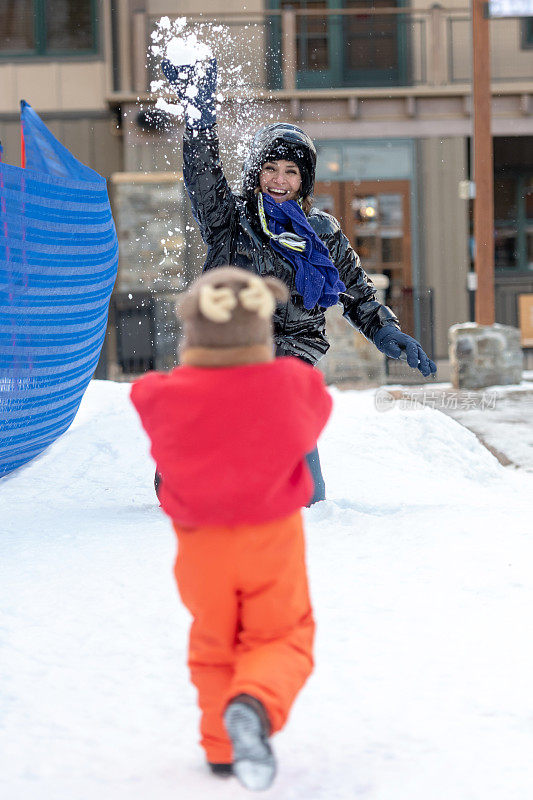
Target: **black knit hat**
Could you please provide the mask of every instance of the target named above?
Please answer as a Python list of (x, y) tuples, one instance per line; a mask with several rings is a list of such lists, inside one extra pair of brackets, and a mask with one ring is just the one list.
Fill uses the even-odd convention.
[(300, 171), (302, 182), (301, 195), (305, 197), (312, 194), (314, 185), (316, 164), (316, 150), (310, 137), (301, 129), (291, 124), (285, 123), (275, 123), (260, 130), (256, 133), (252, 142), (249, 154), (243, 166), (243, 183), (244, 193), (248, 196), (253, 194), (258, 185), (261, 168), (266, 161), (283, 159), (294, 161), (297, 165)]

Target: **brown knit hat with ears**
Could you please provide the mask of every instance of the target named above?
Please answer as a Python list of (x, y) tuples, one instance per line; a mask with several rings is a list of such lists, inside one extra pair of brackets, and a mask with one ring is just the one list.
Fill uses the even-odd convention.
[(196, 280), (178, 302), (177, 312), (184, 325), (184, 337), (181, 348), (181, 364), (208, 367), (223, 367), (270, 361), (274, 358), (274, 348), (272, 334), (272, 318), (277, 302), (287, 302), (289, 293), (286, 286), (276, 278), (268, 277), (264, 278), (242, 269), (228, 266), (215, 268), (205, 273)]

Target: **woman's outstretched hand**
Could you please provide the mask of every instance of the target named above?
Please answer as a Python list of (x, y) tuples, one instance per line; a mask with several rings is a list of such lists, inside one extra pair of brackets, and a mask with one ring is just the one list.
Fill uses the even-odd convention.
[(216, 108), (217, 64), (216, 59), (199, 61), (192, 65), (175, 65), (167, 59), (163, 59), (161, 68), (167, 80), (172, 86), (180, 102), (184, 105), (185, 117), (188, 126), (197, 130), (211, 128), (216, 123)]
[(391, 358), (398, 359), (404, 357), (410, 367), (419, 369), (423, 376), (427, 377), (437, 372), (436, 365), (426, 354), (419, 343), (412, 337), (402, 332), (393, 325), (388, 325), (381, 328), (374, 337), (374, 343), (379, 350)]

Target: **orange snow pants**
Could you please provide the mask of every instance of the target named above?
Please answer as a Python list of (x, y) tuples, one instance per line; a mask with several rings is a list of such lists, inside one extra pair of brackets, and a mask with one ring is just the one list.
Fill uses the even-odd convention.
[(193, 617), (190, 635), (188, 662), (192, 681), (198, 691), (198, 700), (201, 711), (201, 742), (209, 762), (226, 763), (232, 762), (232, 748), (223, 723), (222, 715), (229, 701), (243, 692), (261, 700), (269, 717), (272, 734), (283, 727), (294, 699), (313, 669), (312, 647), (315, 627), (310, 603), (305, 562), (305, 547), (301, 511), (286, 518), (258, 525), (210, 526), (191, 529), (174, 525), (178, 538), (178, 554), (175, 566), (175, 574), (181, 598)]

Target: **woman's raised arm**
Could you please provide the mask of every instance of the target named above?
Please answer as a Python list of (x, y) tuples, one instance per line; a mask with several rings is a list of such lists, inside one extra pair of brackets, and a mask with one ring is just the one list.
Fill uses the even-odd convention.
[(220, 157), (216, 125), (211, 128), (198, 130), (187, 127), (184, 134), (183, 153), (183, 170), (185, 186), (190, 199), (193, 213), (204, 241), (209, 246), (216, 246), (222, 238), (227, 238), (234, 224), (236, 209), (235, 199), (224, 174)]
[(236, 206), (234, 197), (223, 172), (219, 151), (216, 117), (217, 59), (197, 62), (193, 65), (174, 65), (166, 58), (162, 63), (162, 70), (184, 108), (186, 124), (183, 153), (185, 186), (191, 201), (193, 213), (198, 223), (203, 240), (209, 246), (219, 246), (222, 231), (226, 237), (232, 226)]

